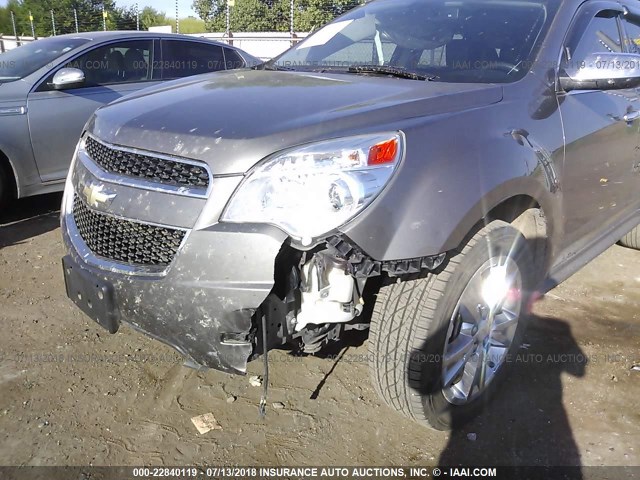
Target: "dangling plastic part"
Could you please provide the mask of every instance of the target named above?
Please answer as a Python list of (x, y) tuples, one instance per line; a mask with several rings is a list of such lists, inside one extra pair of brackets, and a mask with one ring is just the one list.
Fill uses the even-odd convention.
[(260, 402), (259, 407), (259, 414), (262, 419), (266, 416), (266, 411), (269, 377), (268, 353), (267, 340), (267, 322), (266, 315), (264, 312), (262, 315), (262, 330), (263, 352), (264, 371), (263, 386), (263, 391)]

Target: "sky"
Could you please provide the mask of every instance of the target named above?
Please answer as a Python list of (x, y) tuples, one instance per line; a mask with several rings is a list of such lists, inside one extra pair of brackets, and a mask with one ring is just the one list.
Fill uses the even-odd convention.
[[(151, 6), (159, 11), (163, 11), (171, 18), (175, 17), (176, 0), (116, 0), (116, 5), (121, 6), (132, 6), (137, 3), (140, 10), (146, 6)], [(180, 18), (191, 16), (197, 17), (196, 13), (191, 8), (192, 0), (178, 0), (178, 9)], [(7, 0), (0, 0), (0, 6), (6, 6)]]

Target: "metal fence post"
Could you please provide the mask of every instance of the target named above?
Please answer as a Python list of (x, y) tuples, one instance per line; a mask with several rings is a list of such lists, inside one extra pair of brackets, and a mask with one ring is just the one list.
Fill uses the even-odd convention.
[(294, 21), (294, 14), (295, 10), (294, 7), (294, 1), (296, 0), (290, 0), (290, 28), (291, 46), (294, 46), (295, 42), (294, 40), (295, 36)]
[(290, 0), (290, 33), (292, 37), (295, 31), (294, 28), (294, 0)]
[(176, 0), (176, 5), (175, 3), (176, 9), (176, 33), (178, 34), (180, 33), (179, 24), (179, 0)]
[(74, 14), (74, 18), (75, 24), (76, 33), (79, 33), (79, 26), (78, 21), (77, 10), (75, 7), (73, 10)]
[(14, 35), (16, 39), (16, 45), (19, 46), (20, 46), (20, 42), (19, 38), (17, 34), (17, 30), (16, 25), (14, 12), (12, 11), (9, 13), (11, 14), (11, 18), (13, 29)]
[(55, 22), (54, 11), (52, 10), (50, 10), (52, 25), (52, 30), (53, 36), (56, 36), (56, 27)]
[(33, 17), (31, 11), (29, 11), (29, 17), (31, 29), (32, 35), (35, 41), (36, 37), (34, 24)]
[(139, 7), (137, 2), (135, 5), (136, 23), (136, 30), (140, 30), (139, 11)]
[(103, 30), (106, 31), (107, 29), (106, 21), (107, 19), (107, 13), (104, 6), (104, 3), (102, 3), (102, 7), (103, 23)]

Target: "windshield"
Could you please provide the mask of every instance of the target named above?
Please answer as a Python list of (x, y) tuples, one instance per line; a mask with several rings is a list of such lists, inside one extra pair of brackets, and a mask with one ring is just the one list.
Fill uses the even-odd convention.
[[(511, 82), (521, 78), (527, 73), (532, 58), (556, 9), (544, 0), (530, 1), (501, 0), (497, 1), (464, 0), (452, 1), (424, 0), (378, 0), (352, 11), (326, 26), (277, 58), (265, 64), (265, 68), (277, 68), (299, 70), (350, 72), (360, 74), (387, 74), (393, 68), (417, 74), (419, 78), (439, 81), (499, 83)], [(364, 65), (375, 68), (356, 68)]]
[(89, 41), (88, 39), (80, 38), (65, 38), (57, 37), (39, 40), (32, 42), (0, 54), (0, 82), (7, 82), (19, 80), (27, 76), (58, 58), (73, 49)]

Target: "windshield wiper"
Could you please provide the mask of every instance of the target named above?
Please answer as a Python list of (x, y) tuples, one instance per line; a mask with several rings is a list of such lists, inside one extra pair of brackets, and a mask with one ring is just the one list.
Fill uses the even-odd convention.
[(431, 81), (437, 79), (438, 77), (434, 75), (424, 75), (409, 71), (402, 68), (385, 65), (359, 65), (355, 66), (350, 66), (347, 72), (362, 74), (376, 74), (387, 75), (407, 79), (426, 81)]

